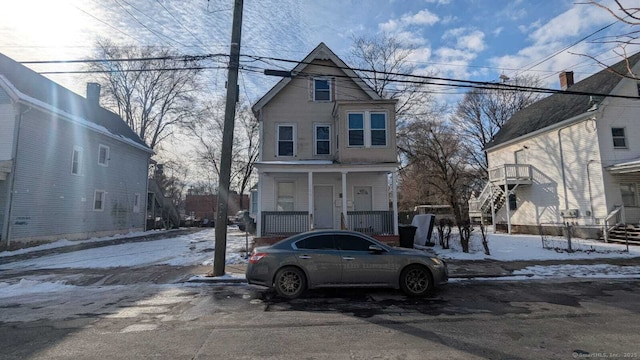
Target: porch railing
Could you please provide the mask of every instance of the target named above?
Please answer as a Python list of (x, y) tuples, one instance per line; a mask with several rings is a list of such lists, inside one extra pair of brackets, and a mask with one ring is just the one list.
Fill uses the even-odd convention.
[(347, 211), (347, 225), (348, 229), (364, 233), (370, 235), (394, 234), (393, 224), (394, 226), (393, 215), (393, 211)]
[(530, 181), (532, 177), (531, 165), (525, 164), (506, 164), (489, 170), (489, 181), (504, 181), (506, 175), (507, 181), (512, 180), (525, 180)]
[(309, 213), (305, 211), (263, 211), (261, 221), (261, 232), (262, 236), (290, 236), (295, 234), (304, 232), (309, 230)]
[(605, 242), (608, 242), (610, 233), (617, 225), (626, 223), (625, 214), (625, 210), (624, 205), (616, 208), (610, 213), (608, 215), (604, 220), (604, 238)]

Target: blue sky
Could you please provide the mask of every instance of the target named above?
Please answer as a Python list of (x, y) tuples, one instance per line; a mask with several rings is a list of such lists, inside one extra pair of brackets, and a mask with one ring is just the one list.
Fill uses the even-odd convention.
[[(348, 63), (352, 37), (385, 32), (418, 48), (410, 60), (422, 71), (434, 71), (437, 76), (480, 81), (497, 81), (501, 73), (510, 77), (530, 71), (540, 76), (548, 87), (558, 88), (558, 71), (573, 70), (577, 81), (601, 69), (592, 60), (569, 53), (590, 54), (607, 63), (618, 62), (620, 58), (612, 52), (613, 46), (578, 40), (614, 22), (613, 16), (594, 6), (578, 4), (573, 0), (322, 0), (246, 0), (244, 4), (242, 54), (300, 60), (320, 42), (324, 42)], [(0, 11), (0, 51), (18, 61), (80, 59), (89, 57), (96, 36), (108, 37), (120, 43), (168, 47), (185, 54), (228, 53), (233, 1), (227, 0), (5, 0)], [(253, 103), (278, 80), (255, 72), (244, 71), (240, 77), (243, 95)], [(52, 79), (80, 93), (84, 93), (85, 78), (75, 75), (49, 75)], [(214, 91), (224, 86), (225, 70), (209, 70), (207, 76)], [(78, 65), (47, 64), (32, 67), (38, 71), (56, 71), (78, 69)], [(627, 30), (619, 23), (593, 36), (598, 37)], [(293, 67), (285, 63), (255, 63), (250, 65), (260, 68)], [(574, 42), (579, 42), (568, 50), (560, 51)], [(635, 0), (625, 0), (629, 5)]]

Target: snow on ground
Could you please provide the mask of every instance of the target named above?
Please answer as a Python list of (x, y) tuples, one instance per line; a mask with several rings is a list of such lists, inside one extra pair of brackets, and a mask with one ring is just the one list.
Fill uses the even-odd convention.
[[(78, 241), (61, 240), (50, 244), (14, 251), (0, 253), (0, 270), (19, 270), (73, 268), (99, 268), (144, 266), (161, 264), (179, 266), (205, 265), (209, 266), (213, 264), (215, 240), (215, 228), (206, 228), (196, 233), (159, 240), (114, 245), (45, 256), (3, 264), (2, 258), (35, 251), (77, 244), (83, 242), (96, 242), (143, 235), (149, 232), (133, 233), (118, 237), (110, 237)], [(473, 233), (469, 253), (462, 252), (457, 236), (453, 235), (450, 244), (451, 249), (442, 249), (438, 244), (430, 249), (443, 259), (464, 260), (480, 260), (489, 259), (502, 261), (521, 260), (553, 260), (576, 259), (619, 258), (640, 257), (640, 246), (630, 246), (628, 253), (625, 245), (605, 243), (582, 239), (573, 239), (572, 244), (573, 252), (543, 248), (543, 240), (540, 236), (524, 235), (489, 234), (488, 240), (491, 256), (484, 255), (479, 233)], [(596, 265), (576, 265), (530, 266), (514, 273), (509, 279), (534, 279), (554, 277), (583, 277), (636, 278), (640, 277), (640, 267), (598, 264)], [(14, 283), (0, 282), (0, 299), (27, 294), (67, 291), (75, 287), (52, 278), (30, 277)], [(247, 260), (245, 252), (247, 242), (251, 243), (251, 238), (233, 226), (229, 226), (227, 236), (226, 264), (245, 264)], [(545, 237), (546, 245), (556, 248), (567, 248), (566, 240), (562, 238)], [(242, 274), (226, 274), (224, 278), (235, 277)]]

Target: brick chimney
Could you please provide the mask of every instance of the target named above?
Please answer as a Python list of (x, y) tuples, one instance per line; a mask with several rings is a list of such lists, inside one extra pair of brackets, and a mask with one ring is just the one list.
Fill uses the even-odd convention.
[(99, 103), (101, 87), (100, 84), (96, 83), (87, 83), (86, 96), (87, 100), (89, 101), (91, 105), (98, 106), (99, 106)]
[(561, 90), (566, 90), (573, 85), (574, 85), (574, 79), (573, 72), (571, 71), (561, 71), (559, 75)]

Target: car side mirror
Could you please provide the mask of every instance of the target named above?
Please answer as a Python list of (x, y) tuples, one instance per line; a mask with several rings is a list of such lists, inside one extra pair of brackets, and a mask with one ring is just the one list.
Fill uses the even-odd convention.
[(375, 245), (370, 245), (368, 249), (371, 252), (378, 254), (380, 254), (384, 252), (384, 249), (379, 246)]

